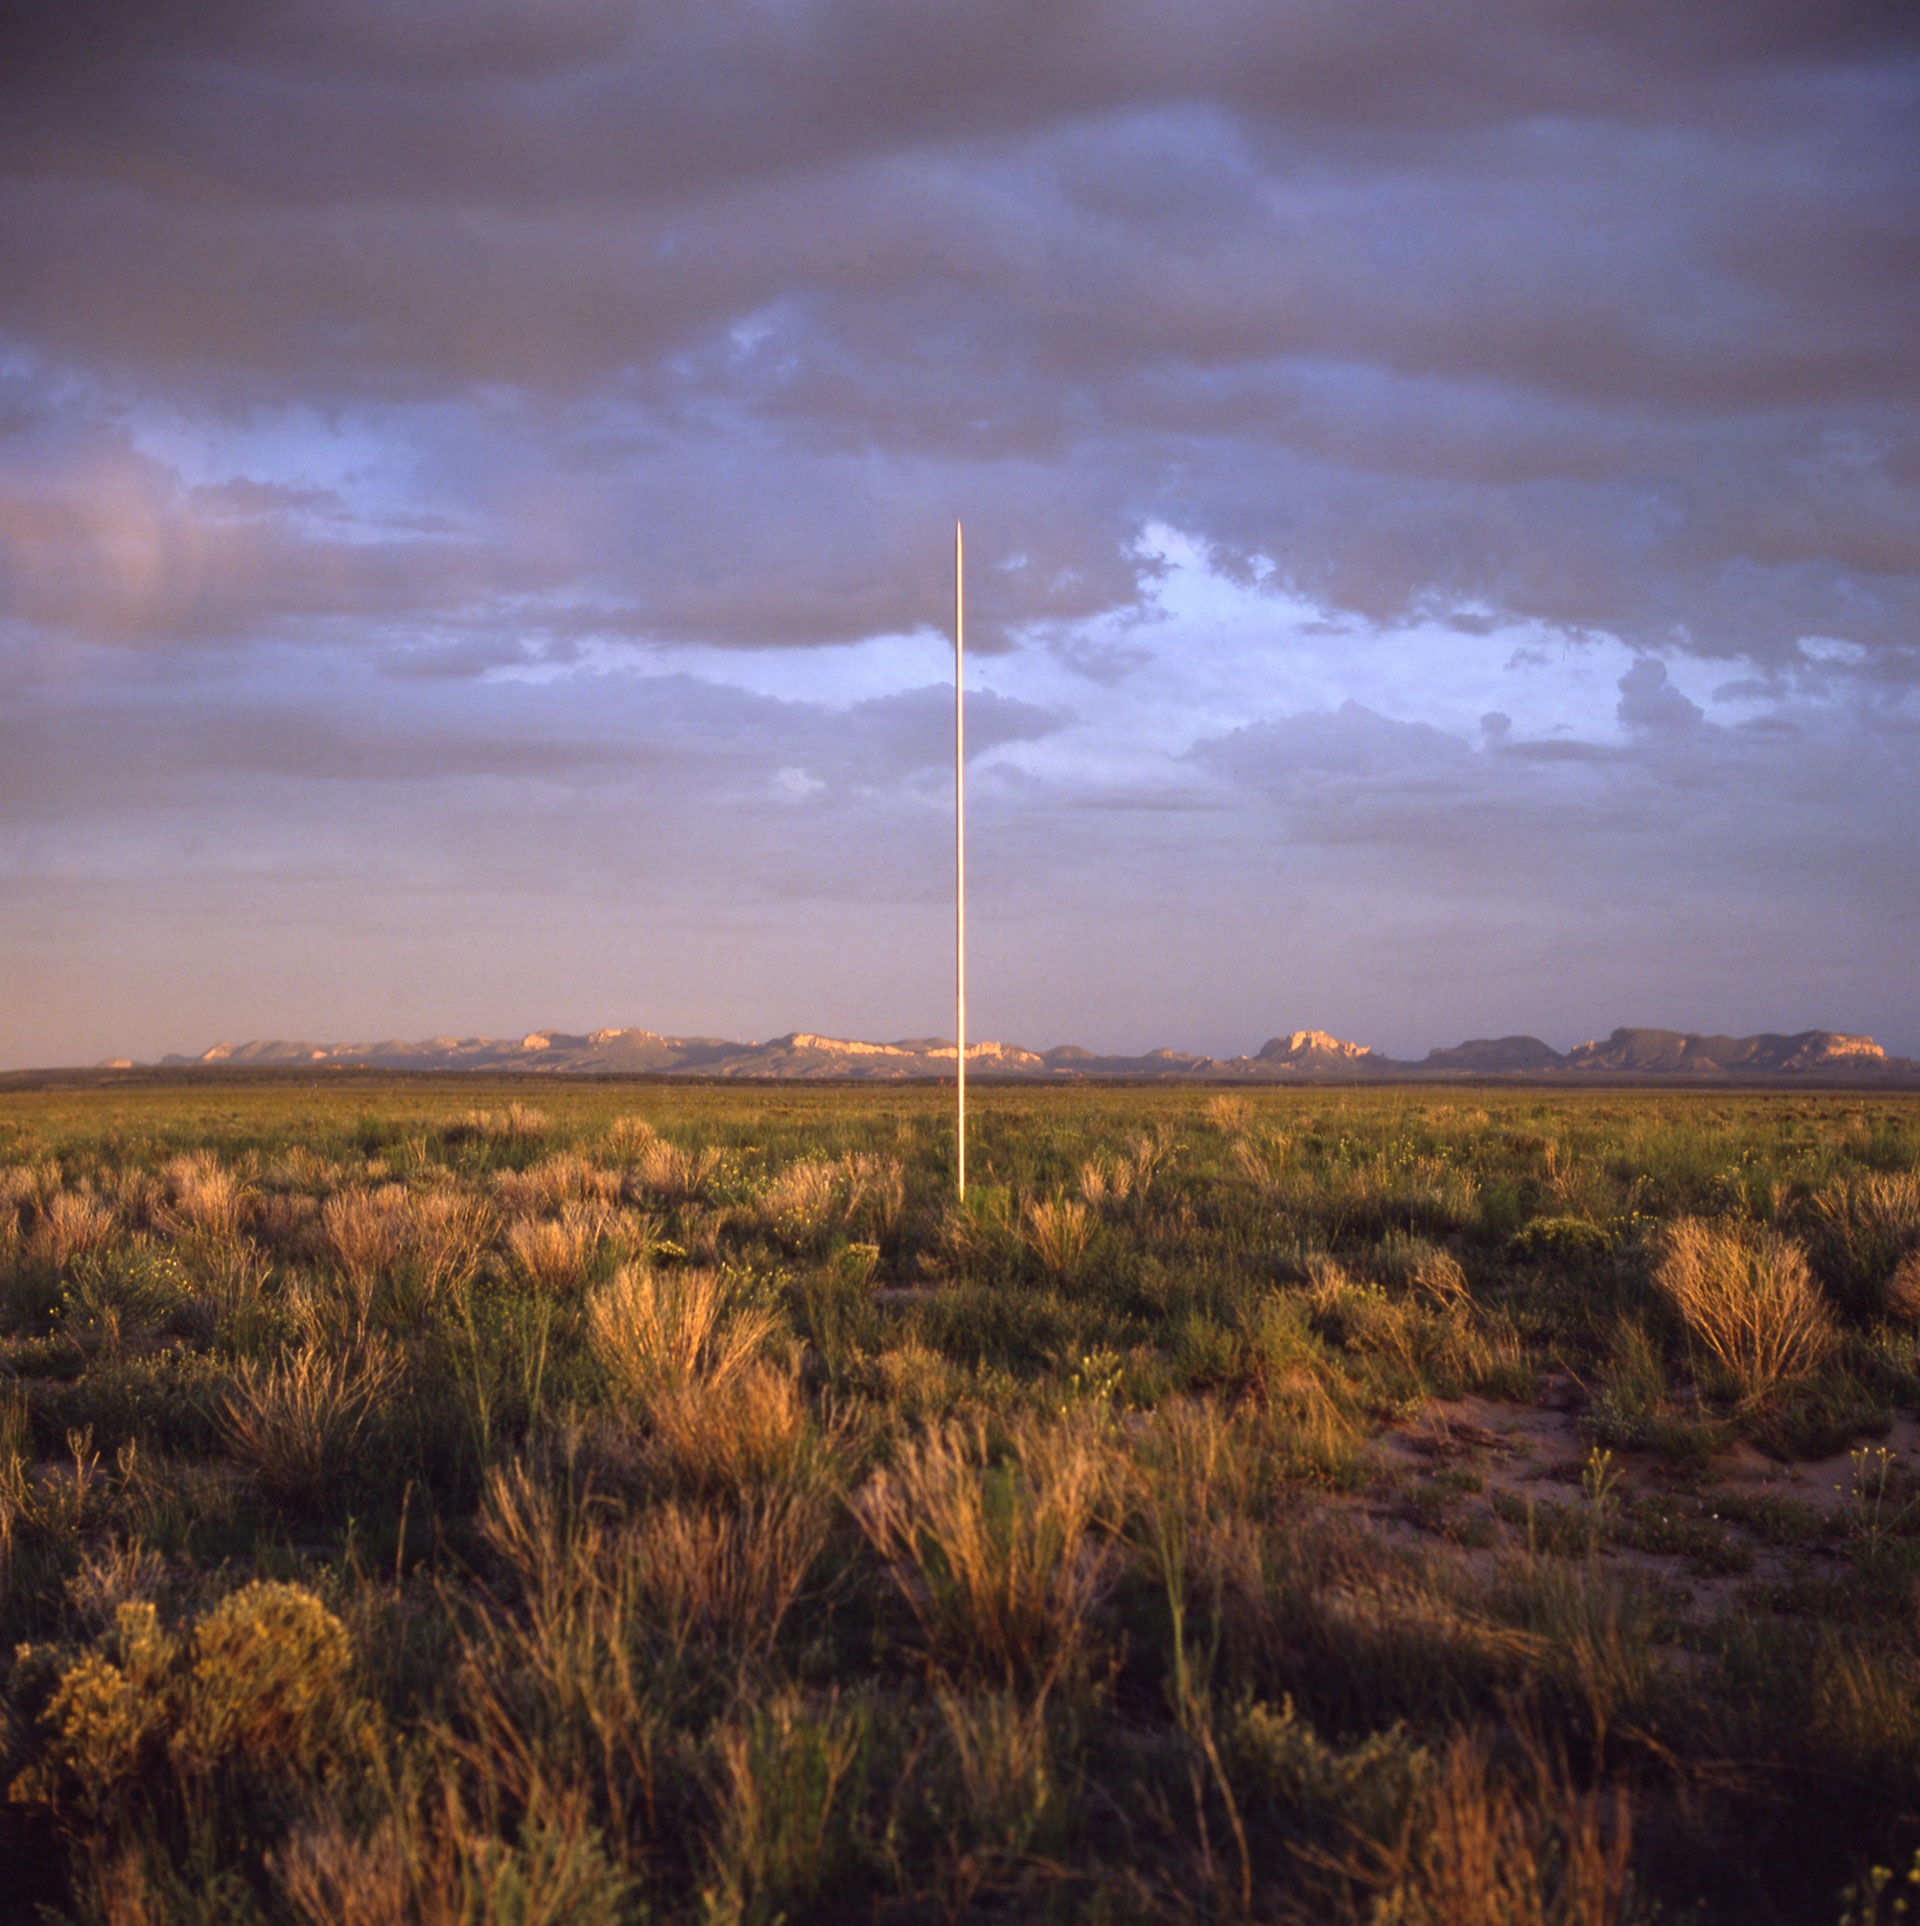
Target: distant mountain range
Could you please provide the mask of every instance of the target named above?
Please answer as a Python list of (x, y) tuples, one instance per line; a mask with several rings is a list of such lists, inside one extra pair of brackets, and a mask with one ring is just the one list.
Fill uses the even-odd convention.
[[(968, 1069), (972, 1075), (1045, 1081), (1083, 1077), (1265, 1082), (1449, 1079), (1467, 1076), (1511, 1080), (1585, 1078), (1608, 1081), (1813, 1081), (1860, 1084), (1920, 1082), (1920, 1061), (1889, 1056), (1869, 1037), (1816, 1030), (1735, 1038), (1642, 1028), (1621, 1028), (1563, 1054), (1530, 1035), (1477, 1040), (1430, 1051), (1424, 1060), (1401, 1060), (1314, 1029), (1273, 1037), (1253, 1054), (1222, 1059), (1164, 1048), (1139, 1056), (1104, 1056), (1070, 1045), (1039, 1052), (994, 1041), (968, 1045)], [(218, 1044), (196, 1056), (167, 1055), (161, 1067), (291, 1067), (534, 1072), (561, 1075), (665, 1074), (731, 1078), (902, 1079), (952, 1077), (956, 1062), (952, 1040), (927, 1038), (878, 1043), (798, 1032), (760, 1043), (663, 1036), (643, 1029), (619, 1028), (577, 1034), (541, 1030), (516, 1039), (454, 1038), (329, 1045), (282, 1041)], [(100, 1068), (133, 1069), (131, 1061), (116, 1058)]]

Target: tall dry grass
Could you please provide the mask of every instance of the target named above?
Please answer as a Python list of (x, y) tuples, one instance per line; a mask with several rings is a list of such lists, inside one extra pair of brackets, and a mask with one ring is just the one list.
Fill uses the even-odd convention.
[(43, 1195), (38, 1215), (22, 1241), (25, 1254), (61, 1270), (78, 1258), (101, 1256), (111, 1248), (120, 1233), (115, 1214), (90, 1189), (64, 1188)]
[(817, 1706), (789, 1687), (755, 1710), (740, 1712), (722, 1724), (712, 1738), (709, 1776), (717, 1818), (709, 1843), (713, 1877), (705, 1898), (710, 1920), (763, 1921), (832, 1916), (826, 1902), (836, 1875), (852, 1856), (849, 1809), (867, 1739), (867, 1722), (862, 1704), (833, 1697)]
[(1091, 1616), (1106, 1589), (1113, 1565), (1111, 1534), (1114, 1473), (1108, 1448), (1087, 1425), (1025, 1422), (1015, 1427), (1011, 1460), (994, 1463), (983, 1426), (953, 1423), (933, 1428), (901, 1447), (892, 1465), (876, 1471), (852, 1501), (856, 1518), (895, 1578), (936, 1660), (950, 1669), (1045, 1686), (1085, 1656)]
[(404, 1185), (394, 1183), (371, 1187), (353, 1187), (326, 1198), (320, 1206), (321, 1247), (358, 1297), (369, 1298), (379, 1278), (397, 1268), (406, 1249), (412, 1208), (412, 1196)]
[(1803, 1248), (1769, 1230), (1680, 1217), (1667, 1227), (1653, 1281), (1697, 1342), (1738, 1389), (1742, 1401), (1754, 1403), (1810, 1373), (1830, 1356), (1838, 1339), (1833, 1316), (1812, 1277)]
[(556, 1296), (574, 1296), (588, 1283), (605, 1241), (618, 1229), (619, 1219), (602, 1204), (566, 1203), (558, 1217), (517, 1220), (508, 1226), (505, 1240), (509, 1262), (516, 1278), (531, 1289)]
[(1025, 1857), (1055, 1848), (1069, 1818), (1074, 1787), (1056, 1758), (1047, 1697), (1001, 1689), (961, 1693), (942, 1686), (935, 1695), (963, 1806), (965, 1829), (949, 1842), (953, 1908), (963, 1914), (984, 1883), (1005, 1878)]
[(724, 1159), (718, 1145), (706, 1144), (682, 1148), (655, 1134), (634, 1141), (631, 1157), (634, 1179), (642, 1189), (668, 1205), (682, 1205), (701, 1200)]
[(675, 1491), (736, 1498), (774, 1487), (820, 1491), (836, 1486), (849, 1424), (843, 1416), (816, 1423), (794, 1371), (781, 1363), (759, 1359), (742, 1371), (711, 1384), (700, 1380), (656, 1395), (647, 1407), (647, 1433), (642, 1460), (658, 1482)]
[(1486, 1740), (1463, 1734), (1449, 1745), (1429, 1796), (1413, 1807), (1397, 1841), (1355, 1854), (1343, 1868), (1372, 1900), (1367, 1918), (1400, 1926), (1614, 1926), (1628, 1916), (1631, 1819), (1625, 1793), (1583, 1792), (1530, 1741), (1519, 1771), (1501, 1770)]
[(648, 1411), (667, 1398), (695, 1390), (713, 1393), (741, 1377), (762, 1353), (778, 1328), (777, 1317), (765, 1307), (744, 1303), (717, 1271), (694, 1268), (663, 1270), (627, 1264), (587, 1300), (587, 1335), (590, 1349), (617, 1397)]
[(1274, 1133), (1257, 1136), (1246, 1134), (1237, 1136), (1233, 1143), (1233, 1162), (1262, 1198), (1270, 1199), (1280, 1195), (1287, 1181), (1290, 1140), (1285, 1134)]
[(251, 1187), (241, 1173), (222, 1164), (214, 1153), (205, 1149), (173, 1158), (164, 1171), (171, 1227), (197, 1235), (208, 1242), (237, 1241), (246, 1222), (251, 1200)]
[(1884, 1290), (1902, 1258), (1920, 1249), (1920, 1170), (1861, 1173), (1839, 1178), (1812, 1196), (1806, 1206), (1807, 1226), (1823, 1272), (1841, 1293), (1848, 1309), (1868, 1315), (1885, 1308)]
[(1899, 1322), (1909, 1325), (1920, 1325), (1920, 1250), (1907, 1253), (1898, 1261), (1888, 1279), (1885, 1296), (1887, 1314)]
[(900, 1221), (906, 1198), (906, 1169), (899, 1158), (873, 1152), (852, 1152), (841, 1158), (840, 1167), (848, 1187), (847, 1220), (864, 1223), (873, 1234), (884, 1237), (893, 1231)]
[(341, 1275), (362, 1322), (409, 1327), (445, 1310), (470, 1284), (496, 1231), (493, 1215), (483, 1199), (446, 1186), (421, 1191), (391, 1182), (373, 1187), (352, 1187), (326, 1199), (320, 1209), (321, 1247)]
[(493, 1172), (492, 1187), (500, 1208), (507, 1216), (529, 1216), (560, 1211), (569, 1204), (616, 1205), (620, 1200), (624, 1182), (619, 1171), (602, 1166), (577, 1152), (551, 1154), (523, 1171), (507, 1168)]
[(794, 1228), (809, 1234), (826, 1231), (842, 1214), (844, 1172), (836, 1163), (821, 1159), (801, 1159), (787, 1165), (775, 1175), (758, 1201), (761, 1219), (777, 1227)]
[(298, 1506), (320, 1503), (332, 1494), (376, 1408), (399, 1382), (403, 1360), (394, 1348), (375, 1338), (344, 1354), (310, 1341), (272, 1364), (246, 1358), (239, 1363), (219, 1411), (221, 1430), (234, 1457), (254, 1471), (263, 1489), (279, 1503)]
[(513, 1926), (623, 1926), (634, 1917), (636, 1880), (609, 1853), (588, 1798), (577, 1787), (541, 1785), (519, 1815), (478, 1810), (456, 1771), (447, 1767), (425, 1786), (396, 1785), (388, 1791), (386, 1815), (370, 1826), (355, 1827), (332, 1801), (322, 1801), (265, 1860), (293, 1917), (313, 1926), (474, 1926), (475, 1922), (511, 1921)]
[[(644, 1738), (654, 1684), (639, 1656), (709, 1647), (744, 1656), (770, 1649), (826, 1543), (832, 1510), (818, 1494), (787, 1490), (764, 1493), (732, 1507), (666, 1500), (624, 1521), (583, 1493), (560, 1492), (516, 1464), (489, 1472), (481, 1516), (481, 1537), (514, 1574), (523, 1612), (518, 1621), (489, 1621), (474, 1652), (480, 1664), (470, 1684), (484, 1693), (500, 1662), (533, 1674), (541, 1690), (599, 1731), (601, 1714), (624, 1704), (639, 1720), (635, 1736)], [(595, 1695), (611, 1693), (611, 1702), (590, 1712)]]
[(1061, 1196), (1047, 1199), (1029, 1199), (1022, 1210), (1026, 1242), (1047, 1277), (1062, 1280), (1075, 1274), (1085, 1256), (1092, 1222), (1087, 1203), (1079, 1199)]

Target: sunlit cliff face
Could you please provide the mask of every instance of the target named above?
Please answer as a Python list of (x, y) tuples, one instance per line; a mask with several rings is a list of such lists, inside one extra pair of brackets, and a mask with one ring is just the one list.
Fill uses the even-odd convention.
[(950, 526), (968, 527), (973, 1017), (983, 1035), (1234, 1053), (1302, 1023), (1408, 1055), (1459, 1036), (1534, 1031), (1561, 1046), (1622, 1021), (1737, 1033), (1828, 1026), (1920, 1051), (1911, 957), (1920, 697), (1920, 32), (1901, 8), (1431, 11), (1006, 5), (479, 6), (442, 20), (383, 1), (151, 15), (88, 3), (15, 9), (0, 43), (0, 1064), (156, 1053), (228, 1035), (401, 1035), (638, 1023), (676, 1034), (914, 1036), (941, 1030), (948, 982)]

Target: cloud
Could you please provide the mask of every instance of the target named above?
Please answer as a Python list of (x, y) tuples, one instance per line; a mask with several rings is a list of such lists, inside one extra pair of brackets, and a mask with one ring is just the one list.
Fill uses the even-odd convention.
[(1638, 657), (1620, 681), (1621, 698), (1617, 712), (1620, 721), (1630, 730), (1652, 733), (1688, 732), (1700, 726), (1704, 711), (1670, 684), (1666, 665), (1652, 657)]
[[(1041, 1012), (1062, 969), (1082, 972), (1073, 1011), (1193, 1008), (1193, 1042), (1243, 1047), (1291, 1013), (1255, 1011), (1276, 955), (1300, 987), (1424, 1008), (1411, 946), (1453, 983), (1609, 982), (1566, 932), (1680, 983), (1712, 980), (1689, 901), (1749, 935), (1811, 918), (1856, 937), (1768, 939), (1779, 955), (1920, 1033), (1878, 894), (1912, 867), (1886, 825), (1913, 819), (1908, 752), (1920, 684), (1920, 21), (1892, 0), (1706, 8), (1498, 0), (1466, 21), (1423, 4), (1170, 7), (1139, 0), (486, 1), (448, 13), (381, 0), (28, 2), (0, 22), (0, 814), (12, 926), (89, 878), (150, 879), (143, 927), (191, 949), (160, 899), (174, 885), (293, 926), (347, 876), (368, 933), (347, 971), (377, 987), (380, 906), (525, 887), (583, 942), (594, 904), (632, 878), (650, 916), (697, 901), (745, 943), (814, 958), (810, 994), (835, 995), (834, 906), (903, 970), (941, 889), (950, 526), (967, 523), (980, 886), (1014, 930), (994, 966)], [(704, 937), (643, 953), (697, 1003)], [(1232, 948), (1243, 1037), (1200, 987)], [(11, 952), (62, 1009), (70, 970)]]

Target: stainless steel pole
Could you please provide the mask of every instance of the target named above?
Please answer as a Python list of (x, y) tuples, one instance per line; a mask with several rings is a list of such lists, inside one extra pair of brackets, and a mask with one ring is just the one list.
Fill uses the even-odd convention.
[(963, 543), (961, 524), (956, 520), (955, 545), (955, 711), (956, 835), (955, 858), (956, 911), (956, 1078), (957, 1105), (957, 1196), (964, 1198), (966, 1184), (966, 999), (965, 868)]

